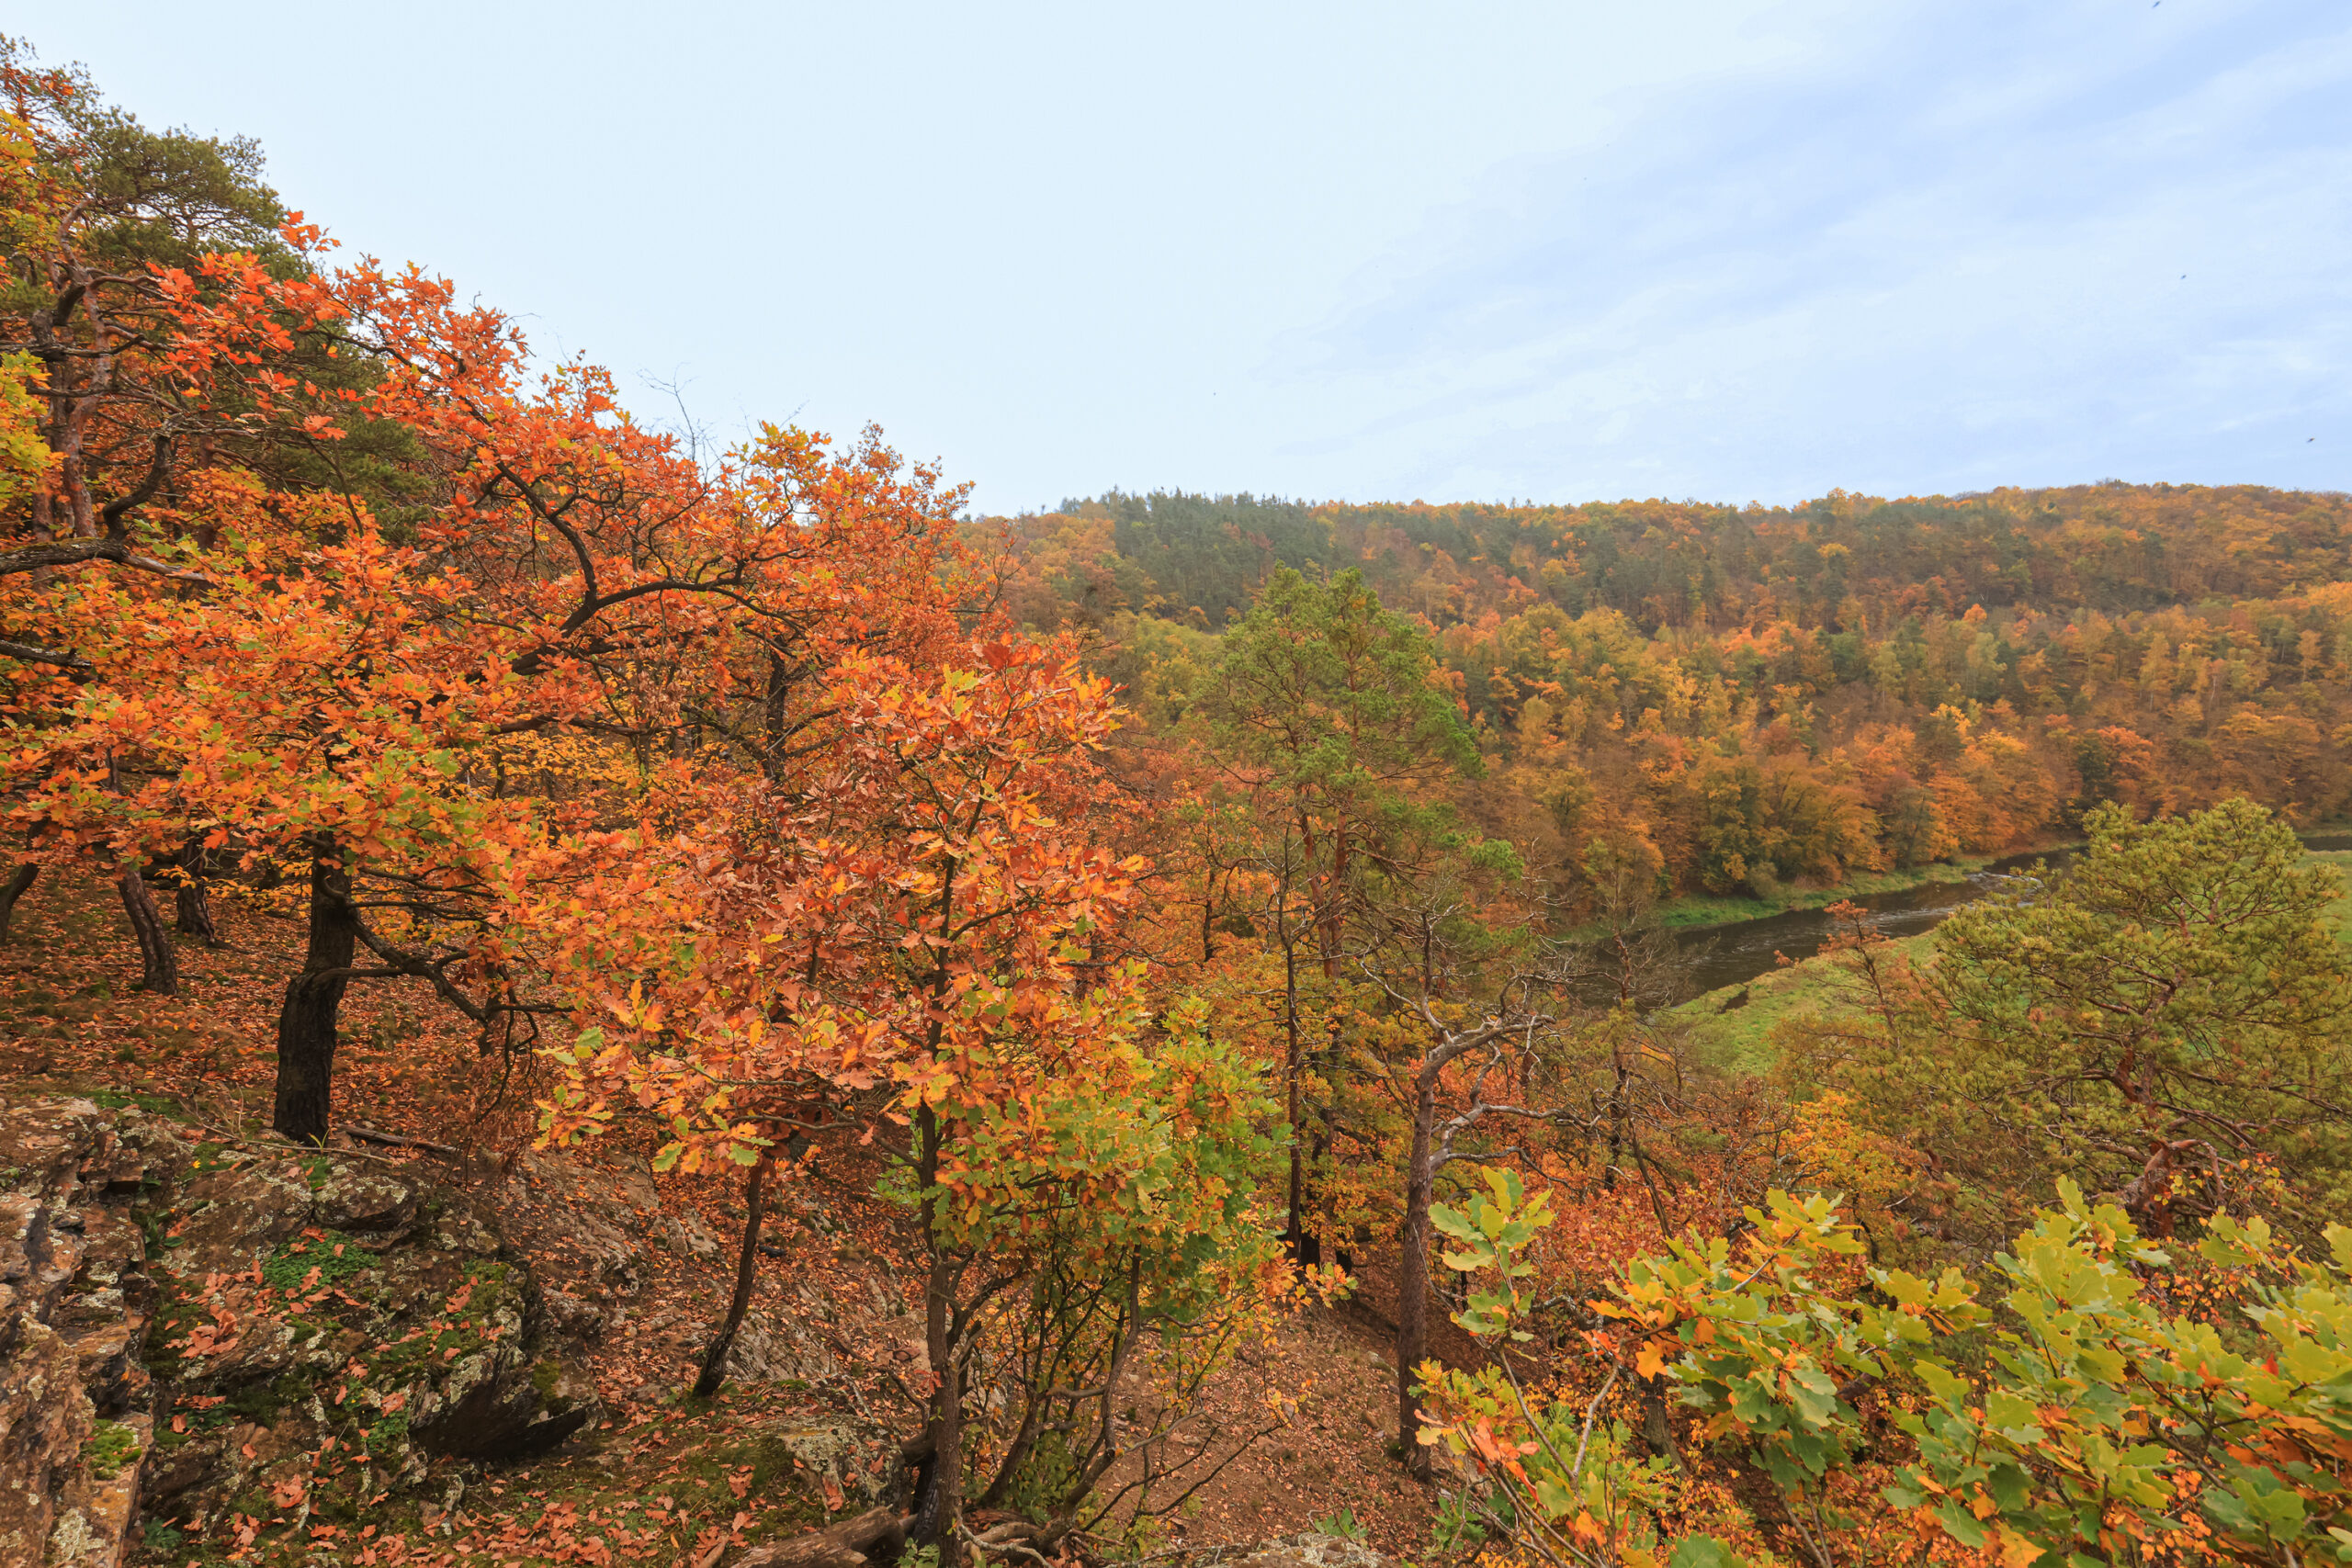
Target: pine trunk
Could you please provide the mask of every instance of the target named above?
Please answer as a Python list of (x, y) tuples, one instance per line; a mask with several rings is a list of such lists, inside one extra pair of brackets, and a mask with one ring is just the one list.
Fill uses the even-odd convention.
[(349, 877), (340, 852), (330, 844), (315, 855), (311, 866), (308, 948), (302, 970), (288, 983), (280, 1018), (274, 1129), (299, 1143), (322, 1143), (328, 1132), (334, 1055), (336, 1050), (340, 1002), (347, 987), (356, 946), (356, 919), (349, 903)]
[(160, 995), (176, 995), (178, 991), (176, 955), (171, 937), (145, 880), (136, 867), (124, 868), (118, 879), (118, 887), (141, 952), (142, 971), (139, 988)]

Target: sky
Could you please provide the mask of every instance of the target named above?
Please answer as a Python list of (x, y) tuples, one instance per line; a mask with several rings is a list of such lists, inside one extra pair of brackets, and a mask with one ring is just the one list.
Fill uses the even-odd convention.
[(768, 420), (849, 434), (872, 421), (908, 456), (939, 460), (987, 513), (1038, 510), (1117, 487), (1348, 500), (1802, 500), (1838, 488), (1885, 496), (2122, 479), (2352, 490), (2352, 6), (2342, 0), (1691, 0), (1120, 6), (838, 3), (254, 5), (113, 0), (49, 11), (23, 35), (47, 62), (82, 62), (106, 94), (152, 123), (260, 139), (280, 195), (355, 252), (422, 264), (521, 320), (538, 351), (610, 365), (640, 416), (731, 440)]

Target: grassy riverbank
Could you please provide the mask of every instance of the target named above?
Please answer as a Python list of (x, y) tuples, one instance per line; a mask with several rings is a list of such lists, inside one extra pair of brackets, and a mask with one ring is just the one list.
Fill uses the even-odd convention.
[[(1669, 1016), (1689, 1024), (1695, 1039), (1725, 1054), (1734, 1064), (1746, 1070), (1762, 1071), (1773, 1063), (1770, 1037), (1773, 1027), (1785, 1018), (1831, 1010), (1842, 1002), (1843, 968), (1836, 956), (1816, 956), (1702, 994), (1669, 1010)], [(2346, 887), (2320, 917), (2339, 942), (2352, 948), (2352, 851), (2309, 852), (2305, 863), (2335, 868)], [(1892, 942), (1889, 946), (1907, 953), (1915, 964), (1926, 963), (1933, 954), (1935, 935), (1930, 931)]]
[[(1793, 911), (1825, 908), (1840, 901), (1905, 891), (1927, 886), (1959, 884), (1996, 858), (1978, 855), (1898, 871), (1860, 874), (1833, 887), (1805, 889), (1792, 887), (1770, 898), (1743, 896), (1686, 895), (1657, 905), (1653, 912), (1660, 925), (1674, 931), (1691, 931), (1747, 921)], [(1598, 936), (1602, 931), (1596, 926), (1588, 934)]]
[(2327, 865), (2335, 870), (2344, 884), (2344, 888), (2323, 913), (2322, 919), (2340, 944), (2352, 948), (2352, 851), (2308, 852), (2305, 863)]
[[(1739, 983), (1702, 994), (1669, 1010), (1669, 1017), (1688, 1024), (1695, 1041), (1724, 1055), (1732, 1065), (1747, 1071), (1762, 1071), (1772, 1066), (1771, 1031), (1782, 1019), (1831, 1010), (1841, 1002), (1846, 973), (1836, 956), (1819, 956), (1800, 961)], [(1924, 962), (1933, 951), (1933, 932), (1926, 932), (1889, 943), (1909, 953), (1915, 963)]]

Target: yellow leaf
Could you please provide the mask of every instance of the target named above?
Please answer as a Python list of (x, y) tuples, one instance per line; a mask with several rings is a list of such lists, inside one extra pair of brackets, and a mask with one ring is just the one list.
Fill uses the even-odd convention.
[(2042, 1548), (2016, 1532), (2004, 1529), (1998, 1531), (1998, 1554), (2005, 1568), (2029, 1568), (2043, 1557)]

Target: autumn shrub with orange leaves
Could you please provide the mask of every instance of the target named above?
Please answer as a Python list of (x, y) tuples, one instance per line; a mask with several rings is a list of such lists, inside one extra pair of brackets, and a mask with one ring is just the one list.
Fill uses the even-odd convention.
[[(939, 667), (853, 652), (824, 676), (825, 743), (786, 780), (729, 795), (730, 815), (664, 841), (634, 835), (550, 850), (526, 881), (540, 897), (526, 924), (547, 947), (546, 968), (599, 1024), (545, 1054), (556, 1070), (542, 1129), (556, 1143), (592, 1134), (635, 1112), (663, 1129), (657, 1169), (765, 1168), (787, 1138), (852, 1137), (883, 1150), (924, 1268), (930, 1404), (916, 1539), (955, 1541), (963, 1506), (1023, 1506), (1030, 1549), (1168, 1505), (1191, 1466), (1230, 1459), (1230, 1448), (1184, 1447), (1180, 1429), (1206, 1378), (1296, 1293), (1255, 1185), (1276, 1156), (1272, 1107), (1248, 1063), (1208, 1039), (1198, 1003), (1154, 1025), (1140, 964), (1102, 954), (1136, 900), (1136, 862), (1112, 856), (1094, 820), (1110, 801), (1093, 755), (1115, 716), (1104, 683), (1035, 642), (968, 642)], [(1094, 1495), (1115, 1463), (1145, 1450), (1144, 1486)], [(1136, 1377), (1157, 1392), (1153, 1417), (1138, 1426), (1118, 1416)], [(615, 881), (567, 871), (561, 855), (633, 868)], [(997, 1416), (978, 1415), (970, 1390), (1010, 1388)]]
[[(1509, 1348), (1528, 1338), (1525, 1249), (1554, 1217), (1545, 1197), (1497, 1172), (1482, 1200), (1442, 1213), (1450, 1265), (1483, 1281), (1460, 1321), (1501, 1353), (1476, 1372), (1425, 1366), (1432, 1417), (1421, 1437), (1458, 1460), (1450, 1526), (1549, 1564), (1994, 1561), (2018, 1568), (2098, 1563), (2299, 1563), (2352, 1560), (2352, 1229), (2333, 1228), (2327, 1258), (2305, 1258), (2256, 1220), (2215, 1220), (2197, 1254), (2233, 1280), (2230, 1313), (2179, 1314), (2168, 1301), (2175, 1259), (2141, 1236), (2120, 1208), (2088, 1202), (2071, 1182), (1980, 1283), (1950, 1269), (1935, 1280), (1855, 1265), (1863, 1246), (1831, 1201), (1772, 1193), (1736, 1241), (1693, 1235), (1632, 1266), (1594, 1308), (1611, 1326), (1590, 1340), (1606, 1379), (1589, 1399), (1565, 1400), (1525, 1375)], [(1685, 1419), (1679, 1445), (1648, 1453), (1611, 1409), (1619, 1387), (1654, 1381), (1671, 1390)]]

